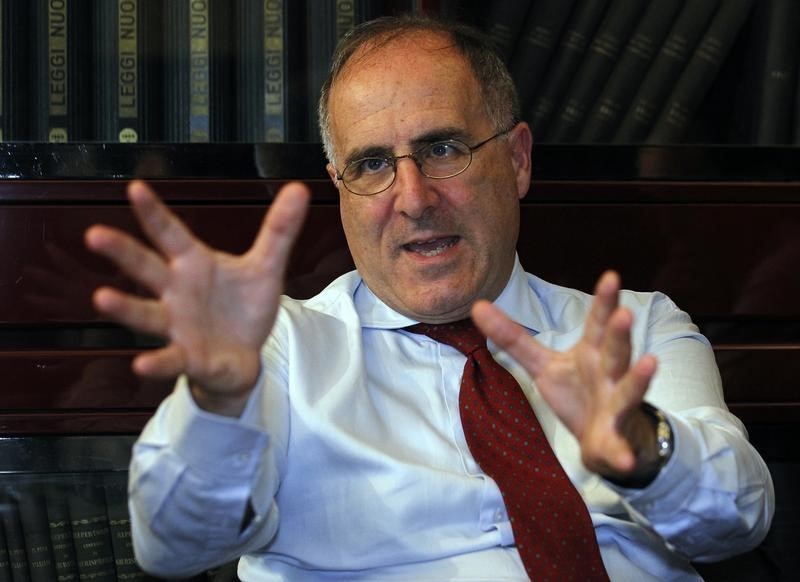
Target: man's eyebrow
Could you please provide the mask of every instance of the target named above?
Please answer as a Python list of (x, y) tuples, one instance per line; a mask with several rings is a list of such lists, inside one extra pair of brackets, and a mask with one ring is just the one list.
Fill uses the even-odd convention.
[(414, 149), (433, 143), (441, 141), (456, 140), (468, 142), (471, 136), (461, 127), (448, 127), (436, 128), (426, 132), (414, 138), (411, 142), (411, 147)]
[(345, 167), (349, 164), (354, 161), (372, 157), (383, 158), (391, 157), (393, 154), (391, 148), (387, 146), (371, 145), (367, 145), (352, 151), (345, 157), (344, 162)]
[[(412, 151), (429, 144), (441, 141), (452, 140), (457, 140), (467, 142), (471, 139), (471, 135), (466, 132), (463, 128), (452, 126), (431, 129), (412, 139), (410, 146)], [(389, 158), (396, 155), (392, 147), (383, 145), (367, 145), (353, 150), (344, 158), (343, 162), (345, 167), (354, 161), (372, 157), (383, 158)]]

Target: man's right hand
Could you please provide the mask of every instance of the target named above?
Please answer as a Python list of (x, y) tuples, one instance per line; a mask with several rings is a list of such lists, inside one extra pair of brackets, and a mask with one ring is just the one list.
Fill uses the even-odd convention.
[(106, 286), (96, 290), (93, 297), (96, 309), (115, 320), (138, 331), (161, 336), (168, 343), (162, 348), (141, 354), (133, 362), (134, 371), (141, 376), (163, 378), (186, 374), (198, 405), (212, 412), (233, 416), (241, 413), (260, 372), (260, 351), (274, 324), (283, 287), (283, 279), (291, 248), (300, 230), (308, 207), (309, 190), (301, 183), (290, 183), (283, 187), (271, 205), (252, 247), (243, 255), (235, 256), (210, 248), (196, 238), (143, 181), (133, 181), (128, 188), (128, 195), (140, 225), (155, 248), (150, 248), (126, 233), (106, 226), (96, 225), (87, 230), (85, 237), (88, 248), (110, 259), (135, 281), (151, 290), (156, 298), (140, 298)]

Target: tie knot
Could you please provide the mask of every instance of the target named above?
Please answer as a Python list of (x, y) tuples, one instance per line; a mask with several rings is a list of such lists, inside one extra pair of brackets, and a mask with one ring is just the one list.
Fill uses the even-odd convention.
[(443, 324), (432, 324), (420, 323), (404, 328), (411, 332), (426, 335), (437, 341), (451, 346), (457, 349), (466, 356), (477, 350), (486, 347), (486, 338), (476, 327), (470, 318)]

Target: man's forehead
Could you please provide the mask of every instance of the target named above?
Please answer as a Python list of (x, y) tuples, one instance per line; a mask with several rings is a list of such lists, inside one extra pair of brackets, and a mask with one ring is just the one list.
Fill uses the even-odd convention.
[(461, 57), (451, 38), (442, 32), (423, 30), (416, 30), (400, 34), (383, 37), (367, 42), (354, 52), (345, 65), (340, 75), (340, 79), (351, 73), (373, 64), (385, 63), (389, 61), (405, 61), (411, 58), (429, 58), (434, 61), (447, 57), (459, 58)]

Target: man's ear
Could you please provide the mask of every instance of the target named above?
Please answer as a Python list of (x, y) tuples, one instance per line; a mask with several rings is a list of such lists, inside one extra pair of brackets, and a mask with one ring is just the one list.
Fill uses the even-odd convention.
[(326, 166), (326, 170), (329, 176), (334, 184), (334, 186), (338, 186), (336, 178), (337, 172), (334, 166), (330, 163), (329, 162)]
[(530, 187), (531, 176), (532, 172), (532, 134), (529, 125), (525, 122), (519, 122), (509, 133), (508, 141), (512, 149), (512, 163), (515, 171), (518, 191), (518, 197), (521, 199), (526, 195)]

